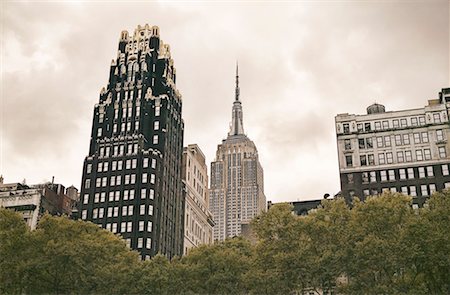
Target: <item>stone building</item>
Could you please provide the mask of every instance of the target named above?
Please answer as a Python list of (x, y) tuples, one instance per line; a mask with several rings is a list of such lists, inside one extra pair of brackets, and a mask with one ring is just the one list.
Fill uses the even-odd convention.
[(209, 210), (208, 173), (204, 155), (200, 148), (195, 144), (191, 144), (183, 149), (183, 158), (182, 175), (185, 199), (184, 254), (187, 254), (190, 249), (202, 244), (211, 244), (213, 241), (213, 232), (214, 222), (211, 214)]
[(182, 190), (181, 168), (182, 160), (184, 123), (182, 119), (182, 102), (181, 95), (176, 87), (176, 72), (169, 45), (162, 43), (158, 26), (137, 26), (133, 34), (123, 30), (120, 35), (117, 55), (112, 61), (109, 72), (109, 79), (106, 88), (101, 89), (99, 100), (94, 109), (89, 154), (84, 160), (79, 212), (80, 217), (122, 236), (130, 247), (140, 252), (142, 259), (148, 259), (158, 253), (163, 254), (170, 258), (183, 253), (184, 223), (184, 200)]
[(380, 104), (373, 104), (367, 108), (367, 114), (360, 115), (350, 114), (340, 114), (335, 117), (341, 189), (342, 195), (350, 202), (352, 197), (357, 196), (363, 199), (367, 196), (379, 194), (384, 191), (399, 192), (413, 196), (415, 204), (422, 205), (426, 198), (434, 192), (439, 191), (450, 186), (449, 166), (450, 162), (450, 144), (448, 140), (450, 136), (449, 114), (450, 100), (450, 88), (442, 89), (438, 99), (429, 100), (425, 107), (421, 108), (397, 111), (386, 111), (384, 106)]
[(236, 80), (235, 99), (232, 110), (232, 120), (228, 136), (218, 146), (215, 161), (211, 163), (210, 200), (210, 210), (213, 214), (213, 218), (215, 223), (214, 232), (214, 240), (223, 240), (228, 237), (239, 236), (241, 233), (241, 227), (242, 223), (247, 223), (260, 213), (266, 209), (266, 198), (264, 194), (264, 188), (263, 169), (260, 163), (257, 149), (254, 143), (245, 135), (243, 127), (243, 118), (242, 105), (238, 95), (240, 95), (238, 69), (236, 67)]

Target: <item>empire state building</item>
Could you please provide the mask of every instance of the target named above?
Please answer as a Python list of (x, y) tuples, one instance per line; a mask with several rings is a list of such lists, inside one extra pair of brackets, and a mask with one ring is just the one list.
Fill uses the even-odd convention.
[(236, 79), (235, 98), (232, 109), (232, 120), (227, 138), (222, 141), (218, 146), (215, 161), (211, 163), (210, 208), (215, 222), (214, 235), (214, 240), (223, 240), (229, 237), (239, 236), (241, 233), (241, 225), (249, 222), (266, 208), (266, 198), (264, 194), (264, 186), (263, 169), (259, 161), (257, 148), (254, 143), (244, 134), (242, 104), (239, 97), (240, 95), (238, 67), (236, 67)]

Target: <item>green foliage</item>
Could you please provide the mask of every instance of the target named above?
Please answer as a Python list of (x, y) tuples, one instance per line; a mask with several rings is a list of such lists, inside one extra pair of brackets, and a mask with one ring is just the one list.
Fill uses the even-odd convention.
[(192, 249), (188, 255), (170, 260), (160, 254), (148, 261), (139, 261), (137, 253), (127, 249), (123, 241), (117, 236), (90, 223), (58, 217), (44, 216), (40, 221), (37, 230), (30, 232), (19, 214), (0, 208), (0, 294), (7, 294), (126, 294), (292, 294), (334, 292), (340, 294), (450, 294), (450, 192), (446, 191), (432, 196), (424, 208), (411, 209), (411, 198), (400, 194), (387, 194), (369, 198), (364, 202), (355, 200), (351, 210), (342, 199), (324, 200), (319, 208), (306, 216), (295, 216), (290, 205), (284, 204), (275, 205), (252, 222), (252, 228), (258, 239), (254, 245), (242, 238), (234, 238)]

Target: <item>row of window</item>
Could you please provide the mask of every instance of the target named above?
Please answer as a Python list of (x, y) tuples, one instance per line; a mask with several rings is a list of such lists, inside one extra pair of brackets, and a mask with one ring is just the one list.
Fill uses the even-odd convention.
[[(399, 192), (403, 194), (409, 195), (413, 197), (417, 196), (418, 190), (419, 188), (420, 190), (421, 196), (429, 196), (436, 192), (436, 185), (434, 184), (427, 184), (429, 185), (424, 184), (417, 187), (415, 186), (403, 186), (401, 187)], [(365, 189), (363, 192), (364, 196), (374, 195), (378, 195), (379, 193), (377, 189), (371, 189), (373, 190)], [(383, 187), (382, 192), (389, 192), (389, 191), (394, 193), (398, 191), (396, 187), (387, 187), (389, 188), (384, 188)], [(450, 183), (445, 183), (445, 188), (446, 188), (450, 187)]]
[[(97, 179), (96, 177), (95, 187), (98, 188), (103, 187), (107, 187), (108, 185), (108, 177), (98, 177)], [(116, 176), (111, 176), (110, 179), (109, 186), (120, 186), (122, 181), (122, 175), (118, 175)], [(136, 182), (136, 174), (128, 174), (124, 175), (124, 184), (126, 185), (131, 184), (135, 184)], [(148, 174), (143, 172), (142, 177), (142, 183), (147, 183), (149, 180), (149, 183), (154, 184), (156, 179), (155, 174), (150, 174), (150, 181), (148, 178)], [(85, 182), (85, 188), (88, 189), (91, 187), (91, 179), (86, 179)]]
[[(394, 128), (402, 128), (411, 127), (422, 126), (426, 125), (426, 118), (422, 115), (423, 116), (396, 119), (388, 120), (384, 120), (372, 122), (358, 123), (356, 127), (358, 132), (369, 132), (375, 130), (377, 131), (382, 130), (386, 130)], [(447, 121), (446, 115), (438, 112), (434, 112), (432, 115), (428, 114), (428, 121), (437, 124)], [(350, 123), (343, 123), (343, 130), (344, 134), (350, 134)]]
[[(378, 158), (378, 163), (375, 162), (375, 158), (374, 154), (365, 154), (360, 156), (359, 162), (360, 166), (365, 166), (380, 165), (398, 163), (410, 162), (414, 161), (413, 154), (411, 150), (404, 151), (397, 151), (395, 154), (397, 159), (394, 159), (394, 152), (379, 153), (377, 154)], [(415, 161), (432, 160), (431, 149), (416, 149), (415, 152)], [(353, 155), (346, 155), (345, 157), (346, 167), (354, 167)], [(445, 147), (438, 147), (439, 158), (444, 159), (447, 157)]]
[[(136, 169), (137, 167), (137, 159), (129, 159), (125, 161), (125, 169)], [(123, 168), (123, 160), (118, 160), (120, 161), (112, 161), (111, 164), (111, 171), (122, 170)], [(99, 162), (97, 166), (97, 172), (107, 172), (109, 168), (109, 162)], [(144, 158), (142, 164), (143, 164), (143, 168), (148, 168), (149, 162), (149, 158)], [(92, 163), (88, 163), (86, 169), (86, 173), (89, 174), (92, 172)], [(156, 169), (156, 159), (152, 158), (151, 161), (151, 168)]]
[[(396, 134), (394, 137), (396, 147), (397, 146), (402, 146), (411, 144), (410, 138), (410, 134)], [(418, 133), (412, 133), (413, 138), (413, 142), (416, 144), (429, 143), (429, 139), (428, 132), (422, 132)], [(372, 137), (365, 138), (358, 138), (358, 145), (359, 149), (372, 149), (374, 146)], [(391, 147), (391, 136), (381, 136), (376, 138), (377, 147), (380, 148)], [(441, 129), (436, 130), (436, 140), (441, 141), (445, 140), (444, 131)], [(344, 139), (344, 150), (351, 150), (352, 148), (351, 139)]]
[[(108, 201), (111, 202), (116, 201), (120, 201), (121, 191), (110, 191), (108, 195)], [(106, 192), (103, 192), (99, 193), (95, 193), (94, 195), (94, 199), (93, 203), (95, 204), (100, 203), (104, 203), (106, 198)], [(123, 196), (122, 200), (133, 200), (135, 196), (135, 191), (134, 189), (132, 190), (125, 190), (124, 189), (122, 197)], [(142, 187), (141, 192), (141, 196), (140, 194), (141, 199), (146, 199), (147, 197), (147, 189)], [(88, 204), (89, 202), (89, 194), (85, 194), (83, 197), (83, 204)], [(154, 191), (153, 189), (149, 189), (149, 193), (148, 195), (149, 199), (153, 200), (154, 198)]]
[[(128, 205), (130, 206), (114, 207), (108, 207), (107, 210), (107, 217), (119, 217), (119, 209), (122, 208), (122, 215), (120, 216), (133, 216), (133, 205)], [(153, 215), (153, 205), (148, 205), (148, 211), (146, 212), (147, 205), (143, 204), (139, 206), (139, 215)], [(104, 217), (104, 208), (97, 208), (93, 209), (93, 219), (102, 218)], [(83, 210), (82, 213), (82, 219), (87, 219), (87, 210)]]

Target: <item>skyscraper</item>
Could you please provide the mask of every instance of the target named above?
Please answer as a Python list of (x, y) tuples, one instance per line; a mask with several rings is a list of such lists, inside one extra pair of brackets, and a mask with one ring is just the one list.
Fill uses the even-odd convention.
[(238, 67), (236, 67), (236, 78), (235, 99), (232, 110), (232, 120), (227, 138), (222, 141), (218, 146), (215, 161), (211, 163), (210, 208), (215, 222), (214, 235), (214, 240), (223, 240), (228, 237), (237, 236), (241, 234), (241, 225), (249, 222), (250, 220), (266, 209), (266, 199), (264, 194), (263, 175), (263, 170), (259, 161), (257, 148), (253, 142), (244, 134), (242, 104), (239, 98), (240, 93), (239, 82)]
[(181, 116), (182, 106), (181, 96), (175, 86), (176, 74), (169, 46), (160, 40), (158, 27), (146, 25), (137, 27), (133, 35), (123, 30), (120, 36), (117, 57), (112, 60), (108, 85), (101, 90), (99, 101), (94, 108), (92, 131), (89, 153), (84, 162), (81, 190), (80, 215), (82, 219), (91, 221), (115, 233), (120, 233), (131, 248), (139, 251), (144, 260), (158, 253), (171, 257), (182, 254), (183, 249), (184, 201), (182, 193), (181, 166), (184, 124)]

